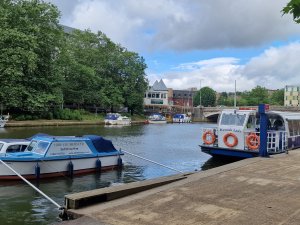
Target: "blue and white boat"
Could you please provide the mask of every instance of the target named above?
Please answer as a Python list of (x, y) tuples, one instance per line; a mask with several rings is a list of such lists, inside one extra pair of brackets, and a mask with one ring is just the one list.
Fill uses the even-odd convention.
[[(0, 154), (0, 159), (24, 177), (28, 179), (55, 177), (60, 176), (81, 174), (86, 173), (103, 170), (112, 169), (122, 165), (121, 153), (115, 148), (111, 141), (105, 139), (99, 136), (93, 135), (86, 135), (81, 137), (69, 136), (37, 136), (33, 138), (24, 152)], [(14, 172), (9, 169), (2, 163), (0, 163), (0, 180), (9, 180), (20, 179)]]
[(162, 114), (158, 113), (154, 113), (149, 116), (147, 121), (145, 122), (152, 124), (163, 124), (167, 123), (166, 116), (165, 118)]
[(185, 114), (175, 114), (173, 117), (172, 121), (174, 122), (172, 123), (190, 123), (191, 121), (191, 117), (190, 117)]
[[(219, 117), (217, 127), (211, 127), (203, 128), (202, 133), (202, 142), (200, 145), (202, 151), (213, 156), (246, 158), (258, 156), (261, 142), (260, 125), (260, 120), (258, 112), (254, 109), (224, 109)], [(267, 121), (267, 131), (266, 144), (268, 154), (274, 154), (286, 152), (287, 150), (300, 147), (300, 114), (299, 112), (267, 111), (266, 113)]]
[(104, 121), (105, 124), (108, 125), (129, 125), (131, 124), (131, 120), (130, 118), (126, 116), (122, 116), (121, 114), (117, 113), (108, 113), (105, 118)]

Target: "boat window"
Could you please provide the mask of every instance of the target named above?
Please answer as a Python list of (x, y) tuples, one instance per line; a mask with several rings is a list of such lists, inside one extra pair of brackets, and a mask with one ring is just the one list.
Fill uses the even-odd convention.
[(256, 119), (254, 115), (250, 115), (247, 122), (247, 128), (253, 128), (253, 130), (256, 126)]
[(3, 143), (1, 143), (0, 146), (0, 152), (3, 146)]
[(48, 146), (49, 146), (49, 142), (40, 141), (37, 145), (37, 147), (32, 151), (38, 154), (44, 154)]
[(241, 115), (239, 114), (235, 114), (231, 113), (233, 114), (223, 114), (221, 120), (221, 125), (230, 125), (239, 126), (243, 126), (246, 116), (245, 114)]
[(12, 145), (8, 146), (8, 147), (6, 151), (7, 153), (20, 152), (21, 150), (21, 146), (19, 145)]
[(37, 145), (37, 141), (32, 141), (27, 148), (27, 151), (32, 151), (35, 147)]
[(289, 120), (288, 122), (288, 126), (290, 134), (290, 136), (295, 136), (300, 135), (300, 120)]

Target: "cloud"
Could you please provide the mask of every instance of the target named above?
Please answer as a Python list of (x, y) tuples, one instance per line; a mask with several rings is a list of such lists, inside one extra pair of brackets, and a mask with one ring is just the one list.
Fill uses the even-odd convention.
[(295, 42), (284, 46), (278, 47), (271, 47), (267, 49), (260, 55), (252, 58), (244, 64), (239, 64), (239, 59), (230, 57), (226, 58), (216, 58), (178, 65), (176, 71), (169, 71), (160, 76), (156, 74), (156, 76), (152, 75), (150, 77), (150, 82), (159, 77), (163, 79), (167, 86), (176, 89), (184, 89), (192, 87), (198, 87), (199, 89), (201, 79), (202, 86), (209, 86), (218, 91), (234, 91), (234, 82), (236, 79), (237, 85), (237, 90), (242, 91), (251, 89), (258, 85), (271, 89), (278, 89), (282, 88), (286, 85), (299, 84), (299, 77), (300, 65), (299, 61), (300, 51), (300, 42)]
[(290, 15), (282, 15), (281, 11), (287, 0), (280, 0), (276, 1), (272, 0), (251, 0), (253, 1), (243, 0), (236, 1), (228, 0), (216, 0), (212, 1), (202, 0), (187, 0), (183, 1), (171, 0), (158, 0), (154, 1), (142, 0), (116, 0), (112, 1), (100, 0), (78, 0), (74, 1), (60, 0), (48, 0), (57, 4), (62, 11), (63, 15), (63, 22), (68, 22), (65, 25), (71, 26), (82, 29), (89, 28), (94, 31), (100, 30), (105, 33), (114, 41), (121, 44), (129, 49), (138, 50), (142, 49), (152, 51), (160, 49), (167, 49), (185, 51), (197, 49), (199, 50), (207, 49), (240, 48), (261, 45), (277, 40), (285, 40), (291, 35), (300, 34), (300, 27), (293, 22)]

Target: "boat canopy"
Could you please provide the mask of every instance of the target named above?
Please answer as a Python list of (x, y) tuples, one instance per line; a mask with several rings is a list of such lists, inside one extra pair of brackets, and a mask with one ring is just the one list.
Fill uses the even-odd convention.
[(103, 137), (95, 135), (85, 135), (82, 137), (89, 138), (91, 140), (95, 148), (98, 152), (113, 152), (118, 150), (114, 147), (114, 146), (111, 141), (103, 138)]
[(120, 114), (116, 113), (108, 113), (105, 118), (107, 120), (117, 120), (119, 118)]
[(176, 114), (172, 117), (174, 118), (183, 119), (184, 118), (184, 114)]

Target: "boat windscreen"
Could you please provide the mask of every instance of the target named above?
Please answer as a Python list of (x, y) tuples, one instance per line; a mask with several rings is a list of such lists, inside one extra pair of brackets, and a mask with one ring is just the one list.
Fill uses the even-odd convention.
[(0, 143), (0, 152), (4, 144), (2, 143)]
[(222, 116), (221, 121), (221, 125), (228, 125), (239, 126), (243, 126), (246, 116), (246, 114), (233, 114), (235, 113), (225, 114), (225, 112)]

